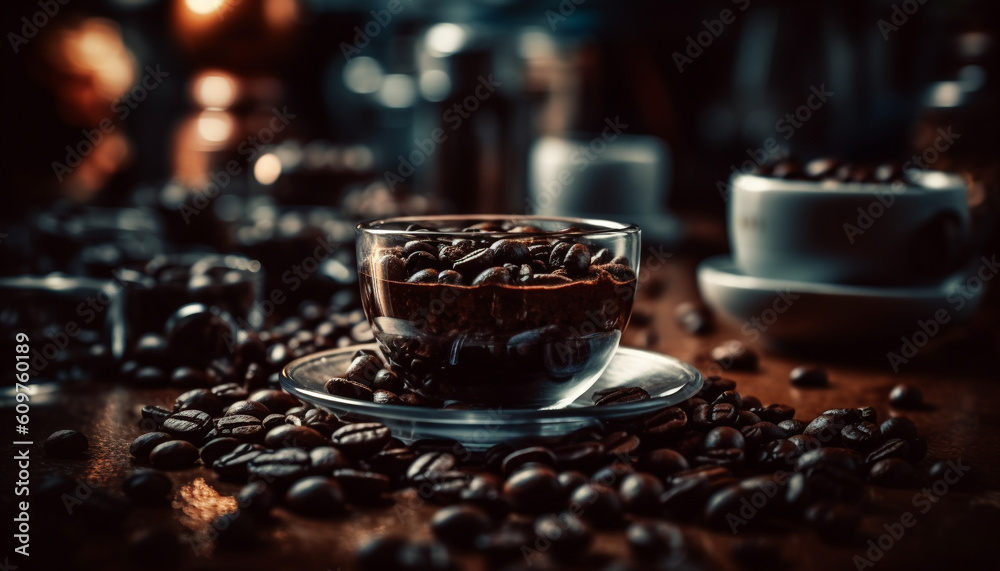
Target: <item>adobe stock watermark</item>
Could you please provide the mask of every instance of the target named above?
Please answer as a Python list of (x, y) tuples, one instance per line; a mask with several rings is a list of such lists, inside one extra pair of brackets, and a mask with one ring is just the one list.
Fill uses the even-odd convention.
[[(705, 29), (694, 35), (686, 36), (686, 43), (682, 51), (675, 51), (671, 54), (679, 73), (683, 73), (686, 66), (691, 64), (704, 53), (725, 30), (727, 26), (735, 22), (738, 13), (732, 9), (726, 8), (720, 11), (718, 18), (711, 20), (703, 20), (702, 25)], [(750, 0), (731, 0), (737, 7), (739, 13), (744, 11), (750, 6)]]
[(912, 497), (911, 504), (917, 513), (910, 511), (903, 512), (895, 522), (883, 524), (884, 533), (876, 538), (868, 540), (867, 545), (868, 549), (863, 554), (855, 555), (852, 560), (855, 565), (857, 571), (873, 567), (892, 549), (902, 540), (908, 530), (916, 525), (918, 521), (917, 516), (926, 515), (942, 497), (946, 495), (955, 484), (970, 471), (971, 467), (963, 464), (961, 459), (947, 461), (948, 469), (939, 480), (935, 480), (931, 485), (923, 488)]
[(189, 204), (186, 200), (179, 209), (185, 224), (189, 224), (192, 218), (207, 208), (216, 196), (231, 183), (233, 179), (244, 172), (244, 166), (252, 162), (265, 151), (267, 146), (298, 116), (287, 111), (287, 106), (283, 106), (281, 110), (272, 107), (272, 116), (267, 125), (259, 130), (254, 134), (247, 137), (237, 145), (237, 152), (246, 159), (242, 162), (235, 159), (229, 160), (223, 169), (210, 172), (208, 176), (209, 182), (196, 194)]
[(363, 49), (367, 47), (391, 22), (394, 16), (402, 12), (404, 8), (402, 0), (388, 0), (384, 8), (376, 10), (374, 9), (369, 12), (371, 18), (363, 27), (355, 26), (353, 30), (355, 34), (352, 45), (342, 41), (339, 46), (346, 62), (361, 54)]
[[(92, 154), (105, 137), (113, 133), (119, 126), (110, 117), (104, 117), (94, 129), (85, 128), (80, 131), (83, 137), (75, 146), (65, 145), (66, 154), (64, 162), (52, 161), (51, 166), (58, 181), (61, 182), (81, 164), (86, 157)], [(123, 121), (148, 97), (149, 93), (153, 91), (163, 83), (170, 73), (161, 69), (158, 63), (155, 67), (147, 65), (143, 76), (126, 94), (113, 102), (110, 108), (113, 114)]]
[[(902, 181), (893, 181), (887, 189), (879, 189), (875, 191), (876, 198), (865, 207), (857, 207), (858, 218), (853, 222), (845, 222), (842, 227), (849, 243), (854, 244), (857, 237), (864, 235), (887, 210), (894, 205), (896, 195), (902, 194), (907, 189), (907, 184)], [(915, 154), (902, 165), (903, 173), (910, 173), (914, 171), (927, 170), (938, 161), (942, 154), (948, 151), (961, 136), (950, 127), (944, 128), (938, 128), (935, 140), (919, 154)]]
[[(781, 135), (785, 141), (790, 140), (827, 102), (834, 95), (834, 91), (828, 91), (824, 83), (817, 86), (813, 85), (809, 87), (810, 92), (803, 103), (774, 122), (774, 131)], [(768, 161), (781, 156), (786, 152), (775, 137), (769, 137), (762, 142), (761, 147), (745, 149), (749, 158), (738, 167), (734, 164), (730, 164), (731, 174), (751, 174)], [(729, 187), (726, 181), (718, 180), (716, 184), (717, 190), (724, 201), (728, 201)]]
[(939, 308), (925, 320), (917, 320), (913, 333), (900, 337), (901, 344), (898, 350), (887, 352), (886, 357), (894, 373), (898, 373), (901, 366), (910, 362), (918, 353), (925, 346), (942, 331), (943, 327), (952, 320), (952, 313), (963, 310), (967, 303), (982, 291), (986, 283), (992, 280), (1000, 271), (1000, 263), (994, 253), (991, 257), (981, 256), (978, 270), (944, 298), (950, 306)]
[(616, 115), (613, 119), (606, 117), (604, 121), (605, 125), (600, 135), (593, 138), (586, 144), (580, 144), (570, 157), (569, 165), (561, 169), (552, 179), (543, 184), (543, 188), (539, 196), (526, 198), (527, 207), (526, 214), (536, 213), (547, 207), (564, 192), (565, 187), (573, 183), (576, 176), (582, 173), (602, 154), (607, 150), (609, 144), (613, 143), (629, 126)]
[(903, 2), (892, 4), (891, 13), (889, 19), (881, 19), (877, 20), (876, 24), (884, 40), (888, 41), (891, 34), (897, 31), (909, 21), (910, 16), (914, 15), (928, 0), (904, 0)]
[(545, 16), (551, 30), (556, 31), (559, 24), (563, 23), (572, 15), (576, 12), (577, 6), (584, 4), (588, 0), (560, 0), (556, 10), (549, 9), (545, 11)]
[[(414, 148), (405, 158), (402, 154), (397, 156), (398, 162), (396, 170), (384, 170), (384, 178), (386, 185), (391, 191), (395, 191), (397, 184), (403, 183), (416, 172), (417, 167), (425, 163), (448, 138), (447, 131), (439, 127), (432, 130), (429, 137), (414, 139)], [(478, 77), (478, 84), (472, 93), (459, 102), (455, 103), (442, 114), (441, 120), (449, 126), (451, 132), (457, 131), (480, 107), (483, 102), (489, 99), (502, 84), (493, 79), (493, 74)]]
[(21, 25), (20, 34), (8, 31), (7, 38), (15, 54), (18, 54), (21, 48), (38, 35), (39, 31), (49, 24), (59, 13), (62, 7), (72, 0), (41, 0), (37, 1), (38, 10), (28, 16), (23, 16), (20, 21)]

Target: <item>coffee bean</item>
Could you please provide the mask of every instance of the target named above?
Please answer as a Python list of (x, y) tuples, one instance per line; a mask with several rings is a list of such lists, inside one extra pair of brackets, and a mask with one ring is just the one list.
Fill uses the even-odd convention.
[(789, 419), (777, 423), (778, 428), (782, 430), (789, 436), (797, 435), (803, 433), (807, 425), (804, 421), (793, 419)]
[(558, 447), (553, 450), (556, 458), (556, 464), (562, 470), (574, 470), (591, 471), (597, 468), (604, 461), (605, 453), (604, 447), (600, 442), (590, 441), (585, 441)]
[(615, 460), (610, 464), (594, 472), (591, 476), (591, 481), (609, 486), (617, 486), (624, 477), (635, 472), (635, 468), (625, 458), (625, 461), (619, 460)]
[(311, 472), (318, 475), (330, 476), (335, 470), (353, 468), (351, 461), (339, 450), (331, 446), (321, 446), (309, 450)]
[(692, 411), (691, 421), (697, 428), (707, 429), (719, 426), (733, 426), (736, 422), (738, 418), (738, 409), (729, 403), (719, 403), (721, 404), (701, 405)]
[(570, 510), (576, 513), (596, 527), (605, 529), (618, 527), (622, 522), (623, 506), (620, 498), (615, 490), (602, 484), (590, 483), (579, 487), (570, 495)]
[(299, 514), (316, 517), (327, 517), (336, 516), (344, 513), (344, 494), (340, 485), (332, 478), (321, 476), (310, 476), (301, 479), (294, 483), (288, 490), (285, 496), (285, 503), (289, 509)]
[(971, 466), (964, 464), (961, 459), (946, 459), (935, 462), (928, 468), (927, 475), (932, 483), (942, 480), (951, 487), (960, 491), (971, 491), (976, 488), (977, 480), (977, 473)]
[(602, 439), (601, 443), (604, 448), (606, 456), (619, 458), (629, 456), (638, 449), (641, 443), (639, 437), (624, 431), (610, 433)]
[(855, 475), (860, 475), (864, 469), (864, 461), (860, 454), (848, 448), (838, 447), (824, 447), (806, 452), (800, 456), (796, 464), (796, 470), (805, 471), (816, 466), (831, 466)]
[(555, 454), (547, 448), (543, 447), (529, 447), (512, 452), (502, 461), (501, 470), (504, 474), (509, 476), (527, 464), (537, 464), (552, 467), (556, 465), (557, 459)]
[(573, 244), (567, 251), (563, 260), (563, 266), (570, 277), (577, 278), (584, 276), (587, 272), (590, 266), (591, 255), (587, 247), (582, 244)]
[(589, 527), (582, 520), (572, 513), (564, 512), (559, 514), (548, 514), (537, 519), (534, 524), (534, 533), (539, 538), (543, 538), (549, 542), (549, 555), (560, 562), (569, 563), (577, 562), (585, 557), (593, 540), (593, 535)]
[(430, 523), (431, 529), (435, 537), (450, 546), (460, 549), (470, 549), (474, 547), (477, 536), (488, 531), (490, 524), (490, 519), (484, 511), (476, 507), (465, 505), (454, 505), (441, 508), (433, 516)]
[(518, 265), (528, 263), (531, 259), (531, 253), (525, 243), (517, 240), (505, 239), (501, 239), (493, 243), (490, 248), (494, 253), (493, 257), (494, 263), (501, 264), (509, 263)]
[(771, 470), (786, 470), (795, 464), (794, 460), (798, 455), (798, 450), (795, 445), (791, 441), (783, 439), (778, 439), (762, 444), (757, 447), (757, 452), (753, 459), (755, 464), (761, 468)]
[(243, 415), (249, 415), (261, 421), (270, 414), (269, 409), (261, 403), (242, 400), (233, 403), (227, 408), (225, 414), (226, 416)]
[(406, 471), (405, 475), (408, 480), (413, 481), (421, 477), (426, 477), (432, 474), (450, 471), (456, 468), (458, 463), (454, 455), (444, 452), (429, 452), (423, 454), (416, 458)]
[(678, 472), (689, 469), (689, 465), (686, 459), (681, 454), (674, 450), (667, 448), (663, 448), (649, 451), (639, 456), (637, 467), (640, 471), (651, 473), (660, 478), (666, 478)]
[(413, 240), (404, 244), (402, 252), (405, 257), (419, 251), (435, 254), (438, 250), (432, 244), (418, 240)]
[(374, 392), (367, 386), (360, 383), (350, 381), (346, 379), (334, 377), (326, 381), (324, 386), (326, 391), (331, 394), (336, 396), (353, 399), (371, 402), (374, 400)]
[(276, 502), (275, 493), (262, 481), (255, 481), (249, 483), (242, 487), (235, 497), (240, 513), (246, 513), (257, 517), (264, 518), (269, 515)]
[(459, 501), (471, 478), (470, 474), (453, 470), (441, 472), (432, 472), (418, 476), (413, 480), (412, 484), (418, 490), (420, 495), (440, 504), (452, 504)]
[(826, 371), (820, 367), (799, 366), (792, 370), (790, 374), (790, 381), (793, 386), (800, 387), (822, 387), (828, 385), (828, 379)]
[(548, 266), (553, 270), (562, 267), (566, 256), (572, 244), (565, 242), (561, 242), (552, 247), (548, 262)]
[(883, 437), (878, 426), (870, 422), (862, 422), (855, 425), (849, 425), (844, 427), (841, 432), (841, 439), (844, 445), (848, 447), (863, 453), (869, 452), (880, 445), (883, 441)]
[(576, 488), (589, 482), (590, 482), (590, 478), (583, 472), (576, 470), (569, 470), (558, 473), (558, 480), (563, 490), (565, 496), (568, 497)]
[(132, 381), (136, 384), (141, 386), (150, 387), (159, 386), (165, 384), (167, 380), (164, 372), (161, 368), (154, 366), (145, 366), (137, 369), (132, 376)]
[(806, 426), (802, 435), (814, 437), (826, 445), (837, 446), (841, 444), (841, 433), (843, 429), (848, 423), (834, 415), (823, 414), (817, 417)]
[(280, 390), (270, 389), (262, 389), (251, 394), (248, 400), (262, 404), (267, 407), (270, 412), (278, 414), (284, 413), (289, 409), (301, 404), (296, 398)]
[(751, 411), (761, 419), (759, 420), (777, 424), (785, 420), (789, 420), (793, 418), (796, 410), (790, 406), (782, 404), (773, 404), (761, 409), (755, 409)]
[(340, 485), (348, 502), (358, 504), (369, 504), (381, 499), (383, 494), (390, 489), (390, 479), (385, 475), (373, 472), (345, 468), (333, 471), (332, 476)]
[(77, 431), (71, 430), (60, 430), (51, 434), (44, 442), (44, 448), (47, 454), (56, 457), (68, 458), (81, 457), (85, 453), (89, 446), (88, 438)]
[(454, 263), (453, 269), (468, 279), (472, 279), (488, 268), (494, 265), (494, 255), (493, 250), (486, 248), (481, 248), (463, 257)]
[(828, 178), (834, 176), (835, 171), (840, 165), (839, 161), (833, 158), (825, 157), (811, 160), (804, 165), (803, 170), (804, 175), (810, 179), (817, 180)]
[(330, 441), (317, 431), (306, 426), (298, 426), (286, 424), (270, 429), (264, 438), (264, 444), (269, 448), (274, 449), (292, 447), (307, 449), (307, 450), (323, 446), (329, 445)]
[(550, 286), (559, 285), (572, 282), (572, 280), (566, 276), (555, 274), (536, 274), (532, 279), (531, 285)]
[(910, 457), (910, 446), (908, 442), (897, 438), (887, 440), (880, 446), (871, 451), (865, 459), (865, 463), (872, 464), (887, 458), (899, 458), (906, 459)]
[(208, 413), (198, 410), (190, 409), (175, 413), (165, 420), (162, 427), (163, 431), (168, 433), (176, 438), (196, 443), (201, 441), (206, 434), (213, 428), (212, 417)]
[(619, 487), (619, 492), (622, 503), (626, 511), (637, 514), (654, 515), (660, 510), (659, 499), (665, 490), (659, 479), (650, 474), (641, 472), (631, 474), (625, 477)]
[[(718, 397), (723, 392), (736, 389), (736, 385), (735, 381), (715, 376), (709, 376), (705, 381), (703, 387), (696, 396), (707, 401), (711, 401)], [(694, 408), (693, 404), (690, 408)]]
[(625, 532), (626, 539), (633, 556), (640, 561), (650, 561), (668, 556), (680, 550), (683, 546), (683, 535), (680, 529), (676, 525), (658, 520), (657, 522), (640, 522), (632, 523)]
[(868, 477), (870, 482), (879, 486), (898, 488), (907, 487), (913, 484), (915, 480), (915, 472), (912, 465), (905, 460), (898, 458), (886, 458), (876, 462), (871, 466)]
[(307, 451), (297, 448), (285, 448), (278, 450), (266, 450), (257, 455), (249, 462), (247, 469), (250, 479), (263, 481), (270, 486), (280, 489), (285, 488), (297, 480), (308, 475), (311, 469), (311, 459)]
[(192, 466), (199, 458), (199, 451), (194, 445), (187, 441), (183, 440), (172, 440), (160, 444), (153, 448), (149, 455), (150, 464), (156, 467), (166, 469), (183, 469)]
[(721, 448), (717, 449), (706, 450), (695, 456), (693, 460), (693, 465), (700, 466), (722, 466), (734, 469), (739, 468), (744, 462), (746, 457), (743, 449), (737, 448)]
[(510, 284), (512, 281), (511, 275), (505, 267), (495, 266), (486, 269), (476, 275), (472, 282), (474, 286), (495, 284), (499, 285), (504, 284)]
[(375, 377), (383, 367), (382, 361), (376, 356), (368, 354), (363, 354), (353, 359), (345, 374), (345, 378), (350, 381), (364, 385), (369, 388), (373, 385)]
[(251, 461), (264, 451), (264, 447), (254, 444), (245, 443), (239, 445), (231, 452), (220, 457), (213, 462), (212, 466), (213, 470), (217, 472), (222, 479), (229, 481), (245, 482), (248, 474), (248, 466)]
[(377, 390), (372, 394), (372, 399), (376, 404), (397, 405), (404, 405), (404, 402), (394, 393), (384, 390)]
[(253, 416), (247, 415), (232, 415), (230, 416), (224, 416), (216, 420), (216, 434), (220, 437), (232, 437), (242, 442), (256, 442), (263, 439), (265, 432), (260, 420)]
[(894, 387), (891, 392), (889, 397), (891, 406), (900, 409), (920, 409), (923, 405), (923, 395), (919, 388), (911, 385), (903, 384), (899, 384)]
[(558, 509), (563, 503), (562, 489), (559, 483), (557, 475), (552, 469), (544, 466), (535, 466), (520, 470), (510, 476), (504, 485), (504, 493), (512, 510), (520, 513), (531, 514), (539, 514)]
[(235, 450), (240, 444), (240, 440), (230, 437), (221, 437), (210, 440), (199, 449), (199, 455), (202, 461), (205, 466), (211, 467), (217, 459)]
[[(142, 406), (141, 415), (144, 420), (153, 422), (157, 428), (161, 426), (166, 419), (173, 413), (170, 410), (152, 405)], [(142, 428), (145, 423), (141, 422), (139, 427)]]
[(134, 440), (130, 446), (129, 453), (134, 457), (137, 462), (145, 463), (149, 461), (150, 452), (158, 445), (168, 441), (173, 440), (172, 436), (163, 432), (150, 432), (141, 435)]
[(662, 444), (679, 434), (687, 424), (688, 418), (684, 411), (678, 407), (669, 407), (642, 420), (639, 429), (644, 442), (652, 444)]
[(140, 469), (132, 472), (126, 477), (122, 485), (123, 492), (134, 502), (141, 505), (161, 505), (166, 503), (172, 487), (171, 479), (165, 473), (156, 470)]
[(401, 282), (406, 279), (406, 266), (403, 259), (395, 255), (389, 254), (385, 254), (378, 259), (377, 264), (377, 273), (379, 278), (384, 280)]
[(751, 395), (741, 396), (742, 403), (740, 406), (741, 409), (747, 411), (755, 409), (763, 408), (763, 404), (761, 403), (760, 399), (756, 397)]
[(187, 410), (198, 410), (213, 415), (217, 415), (221, 414), (224, 407), (222, 400), (208, 389), (204, 388), (196, 388), (188, 391), (180, 395), (176, 400), (173, 408), (175, 412)]
[(176, 368), (171, 372), (170, 379), (171, 384), (177, 386), (190, 386), (195, 387), (207, 384), (207, 378), (204, 372), (194, 367), (182, 366)]
[(609, 392), (604, 392), (599, 396), (595, 392), (594, 399), (595, 406), (602, 406), (618, 404), (624, 404), (646, 400), (650, 398), (649, 393), (640, 387), (622, 387)]
[(735, 448), (742, 449), (746, 447), (746, 442), (742, 433), (734, 428), (726, 426), (720, 426), (709, 431), (706, 435), (703, 445), (706, 450)]
[(391, 431), (384, 424), (372, 422), (368, 423), (356, 423), (347, 425), (337, 430), (332, 437), (333, 444), (344, 452), (348, 457), (358, 459), (372, 456), (384, 447), (391, 438)]
[(741, 435), (745, 438), (748, 448), (753, 449), (758, 449), (770, 442), (786, 438), (789, 435), (777, 425), (769, 422), (760, 421), (740, 429)]
[(905, 417), (894, 417), (886, 420), (880, 425), (880, 431), (882, 435), (886, 440), (896, 438), (908, 441), (915, 439), (918, 435), (917, 429), (914, 423), (909, 419)]
[(711, 354), (711, 358), (718, 363), (725, 369), (749, 371), (757, 370), (758, 360), (756, 353), (739, 341), (735, 340), (730, 340), (712, 349)]
[(371, 387), (374, 391), (382, 390), (397, 394), (401, 393), (404, 389), (404, 384), (402, 379), (394, 372), (388, 369), (383, 368), (376, 373), (372, 382)]
[(730, 470), (722, 466), (703, 466), (676, 473), (670, 478), (670, 485), (661, 497), (661, 505), (666, 513), (672, 517), (690, 519), (694, 514), (699, 513), (703, 510), (705, 503), (712, 494), (721, 489), (737, 483)]

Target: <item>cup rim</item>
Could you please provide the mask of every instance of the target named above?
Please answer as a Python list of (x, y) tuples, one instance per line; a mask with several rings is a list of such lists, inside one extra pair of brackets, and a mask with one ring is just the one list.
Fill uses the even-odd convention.
[[(450, 214), (445, 215), (389, 217), (364, 221), (358, 224), (355, 229), (358, 234), (367, 234), (385, 236), (404, 236), (416, 239), (431, 238), (478, 238), (483, 237), (500, 239), (507, 238), (543, 237), (550, 236), (599, 237), (630, 235), (639, 235), (642, 229), (635, 224), (590, 218), (535, 215), (489, 214)], [(374, 226), (389, 223), (419, 223), (429, 221), (507, 221), (511, 220), (563, 222), (569, 225), (585, 224), (602, 228), (554, 232), (550, 231), (536, 232), (521, 232), (497, 231), (474, 232), (427, 230), (413, 231), (379, 228)]]
[(868, 195), (881, 188), (892, 188), (894, 194), (920, 192), (946, 192), (965, 191), (966, 181), (960, 174), (944, 171), (912, 169), (904, 173), (909, 182), (902, 191), (896, 193), (893, 183), (865, 182), (847, 182), (823, 180), (793, 179), (785, 179), (746, 173), (735, 173), (730, 180), (730, 188), (750, 192), (807, 192), (844, 194), (851, 193)]

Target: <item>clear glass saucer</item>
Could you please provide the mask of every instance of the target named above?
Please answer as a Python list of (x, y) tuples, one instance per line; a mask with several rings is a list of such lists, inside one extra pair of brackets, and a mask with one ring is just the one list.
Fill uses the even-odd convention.
[[(413, 406), (379, 404), (331, 395), (325, 391), (324, 384), (330, 377), (343, 375), (358, 349), (379, 349), (375, 343), (319, 352), (293, 361), (283, 369), (281, 382), (284, 389), (301, 400), (333, 413), (345, 420), (376, 420), (390, 427), (395, 437), (407, 443), (424, 439), (452, 439), (462, 443), (470, 450), (482, 450), (499, 443), (525, 438), (553, 438), (587, 427), (600, 427), (604, 421), (623, 422), (683, 401), (697, 393), (703, 385), (703, 377), (695, 367), (669, 356), (631, 348), (620, 347), (603, 374), (589, 391), (565, 408), (540, 410), (491, 408), (467, 410), (446, 410)], [(653, 398), (637, 402), (597, 407), (593, 405), (591, 396), (595, 391), (624, 386), (636, 386), (645, 389)]]

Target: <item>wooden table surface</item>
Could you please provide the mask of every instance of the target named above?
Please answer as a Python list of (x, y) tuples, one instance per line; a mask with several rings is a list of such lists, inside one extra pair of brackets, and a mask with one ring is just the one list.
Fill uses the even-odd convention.
[[(908, 414), (928, 441), (930, 458), (959, 458), (971, 467), (978, 483), (971, 493), (949, 489), (922, 514), (913, 499), (920, 489), (894, 490), (870, 487), (865, 500), (867, 507), (860, 539), (828, 541), (807, 526), (771, 536), (792, 569), (912, 568), (916, 569), (975, 568), (1000, 561), (1000, 514), (1000, 386), (997, 381), (996, 339), (973, 339), (982, 333), (975, 332), (895, 375), (882, 363), (851, 363), (848, 355), (832, 354), (819, 363), (828, 369), (831, 387), (808, 390), (793, 389), (787, 381), (790, 370), (805, 361), (770, 353), (759, 343), (750, 346), (761, 355), (758, 373), (726, 372), (744, 395), (754, 394), (765, 403), (787, 403), (797, 408), (796, 418), (808, 419), (830, 408), (874, 405), (881, 419), (897, 414), (888, 405), (889, 390), (900, 381), (920, 387), (930, 408)], [(126, 532), (105, 534), (83, 544), (85, 569), (127, 569), (126, 544), (134, 529), (156, 525), (172, 527), (182, 539), (181, 569), (264, 569), (306, 571), (353, 569), (353, 549), (363, 541), (382, 534), (399, 533), (416, 538), (430, 538), (427, 524), (436, 507), (397, 511), (389, 507), (357, 509), (339, 520), (315, 520), (299, 517), (277, 507), (274, 524), (266, 528), (257, 548), (239, 553), (196, 541), (206, 533), (211, 519), (232, 509), (237, 485), (221, 482), (211, 470), (199, 468), (169, 473), (175, 484), (171, 508), (134, 508)], [(139, 432), (139, 408), (147, 403), (170, 407), (178, 389), (139, 390), (108, 382), (97, 382), (56, 396), (50, 405), (32, 404), (31, 436), (37, 443), (54, 430), (72, 427), (91, 438), (89, 460), (59, 460), (46, 456), (39, 445), (32, 448), (31, 479), (36, 483), (46, 472), (64, 471), (90, 483), (119, 489), (124, 476), (134, 467), (126, 449)], [(708, 336), (696, 337), (679, 329), (672, 314), (679, 302), (697, 299), (693, 258), (676, 256), (641, 284), (635, 311), (652, 316), (652, 324), (646, 329), (629, 328), (623, 344), (653, 348), (697, 365), (704, 372), (710, 371), (709, 350), (722, 340), (740, 338), (739, 328), (722, 323)], [(705, 568), (736, 569), (728, 554), (734, 535), (685, 524), (688, 540), (706, 554)], [(917, 522), (870, 567), (858, 562), (885, 531), (882, 525), (900, 521), (903, 512), (911, 512)], [(622, 533), (598, 533), (593, 551), (614, 558), (628, 558)], [(10, 500), (14, 447), (4, 444), (4, 497)], [(483, 559), (475, 554), (458, 556), (464, 568), (483, 569)], [(36, 569), (31, 560), (15, 555), (8, 560), (22, 569)], [(13, 410), (4, 408), (3, 421), (12, 423)], [(740, 532), (737, 538), (754, 536), (749, 532)], [(46, 530), (34, 528), (32, 534), (44, 534)], [(662, 294), (649, 295), (660, 287)]]

